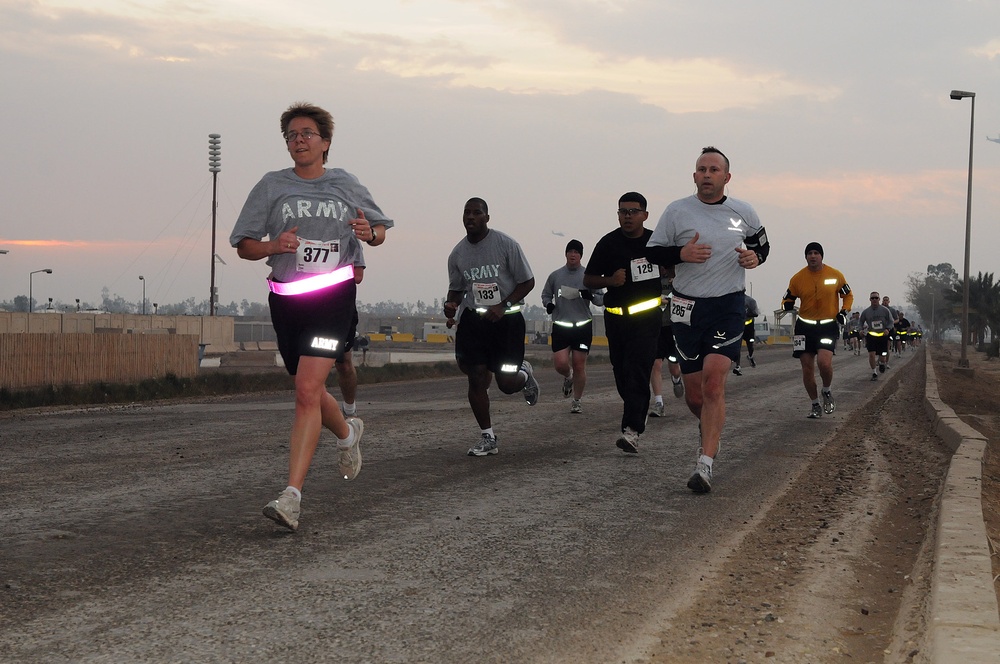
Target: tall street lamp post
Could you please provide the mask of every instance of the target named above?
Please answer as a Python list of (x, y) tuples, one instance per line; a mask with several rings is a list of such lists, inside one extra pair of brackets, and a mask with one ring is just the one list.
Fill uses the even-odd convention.
[(146, 312), (145, 304), (146, 300), (146, 290), (144, 276), (140, 275), (138, 278), (142, 283), (142, 297), (141, 312), (144, 316)]
[(212, 227), (211, 246), (211, 273), (210, 296), (210, 315), (215, 316), (216, 295), (215, 276), (216, 235), (217, 191), (217, 176), (221, 169), (221, 135), (213, 132), (209, 137), (209, 170), (212, 174), (213, 178)]
[(953, 100), (960, 100), (964, 98), (971, 98), (970, 140), (967, 199), (964, 269), (962, 319), (962, 331), (961, 354), (958, 364), (959, 368), (966, 369), (970, 367), (967, 352), (969, 333), (969, 290), (970, 268), (971, 218), (972, 194), (974, 122), (975, 114), (975, 101), (976, 93), (962, 90), (952, 90), (949, 97)]
[(45, 273), (50, 274), (54, 271), (51, 269), (41, 269), (29, 273), (29, 313), (33, 313), (33, 275), (37, 273)]

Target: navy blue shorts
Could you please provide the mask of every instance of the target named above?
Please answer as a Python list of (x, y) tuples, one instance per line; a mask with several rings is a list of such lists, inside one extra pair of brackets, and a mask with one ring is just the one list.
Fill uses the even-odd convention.
[(692, 323), (686, 324), (674, 322), (671, 326), (679, 355), (682, 373), (687, 374), (694, 373), (702, 370), (705, 356), (709, 354), (721, 354), (735, 362), (739, 360), (740, 349), (745, 325), (745, 297), (742, 291), (711, 298), (693, 298), (676, 292), (673, 299), (683, 298), (696, 302), (690, 314)]
[(290, 375), (296, 374), (300, 356), (310, 356), (340, 359), (348, 349), (356, 334), (357, 321), (356, 302), (356, 284), (352, 281), (347, 281), (316, 291), (295, 295), (281, 295), (271, 292), (268, 299), (272, 323), (275, 330), (280, 354)]
[(506, 314), (497, 322), (489, 322), (471, 309), (466, 308), (459, 319), (456, 335), (456, 358), (460, 365), (473, 366), (486, 366), (492, 373), (512, 373), (518, 371), (524, 358), (525, 344), (525, 322), (521, 313)]

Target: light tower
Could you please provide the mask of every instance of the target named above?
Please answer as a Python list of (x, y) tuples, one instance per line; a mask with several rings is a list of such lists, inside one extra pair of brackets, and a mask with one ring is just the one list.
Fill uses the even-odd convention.
[(215, 313), (217, 295), (215, 283), (216, 230), (217, 198), (217, 178), (221, 168), (221, 135), (213, 132), (209, 137), (209, 170), (213, 176), (212, 226), (211, 236), (210, 309), (210, 315), (214, 317)]

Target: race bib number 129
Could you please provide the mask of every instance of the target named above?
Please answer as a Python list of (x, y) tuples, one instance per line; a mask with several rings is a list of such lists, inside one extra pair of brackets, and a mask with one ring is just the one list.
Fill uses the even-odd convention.
[(636, 258), (631, 261), (631, 273), (632, 281), (636, 282), (659, 278), (659, 271), (657, 266), (651, 263), (646, 258)]

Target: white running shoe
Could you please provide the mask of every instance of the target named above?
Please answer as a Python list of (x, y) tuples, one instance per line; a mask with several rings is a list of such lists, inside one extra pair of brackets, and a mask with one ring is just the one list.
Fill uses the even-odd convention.
[(531, 364), (527, 361), (522, 361), (521, 370), (525, 371), (527, 376), (523, 390), (523, 394), (527, 404), (532, 407), (537, 403), (540, 391), (538, 381), (534, 378)]
[(688, 488), (695, 493), (707, 493), (711, 491), (712, 469), (709, 465), (699, 460), (696, 464), (695, 471), (690, 478), (687, 483)]
[(685, 391), (684, 385), (682, 378), (674, 381), (672, 377), (673, 391), (675, 398), (683, 398)]
[(572, 394), (573, 388), (573, 380), (572, 376), (564, 378), (562, 389), (563, 397), (568, 398)]
[(481, 437), (478, 443), (468, 451), (468, 456), (484, 456), (496, 454), (498, 453), (497, 438), (487, 433), (482, 433)]
[(620, 434), (616, 440), (616, 446), (625, 452), (631, 454), (638, 454), (638, 446), (639, 434), (627, 426), (624, 431)]
[(570, 413), (575, 414), (582, 413), (582, 409), (581, 400), (573, 399), (571, 405)]
[(353, 480), (360, 472), (362, 465), (362, 458), (360, 444), (364, 427), (363, 422), (360, 418), (354, 417), (347, 418), (348, 425), (353, 429), (354, 435), (354, 439), (350, 447), (342, 447), (338, 441), (339, 461), (339, 469), (345, 480)]
[(654, 402), (649, 410), (649, 416), (658, 418), (664, 416), (664, 404), (661, 402)]
[(834, 400), (831, 392), (823, 392), (822, 395), (823, 409), (826, 414), (832, 414), (836, 408), (836, 404)]
[(295, 496), (290, 490), (286, 489), (279, 494), (277, 499), (269, 502), (262, 510), (263, 515), (294, 532), (297, 530), (300, 511), (300, 499)]

